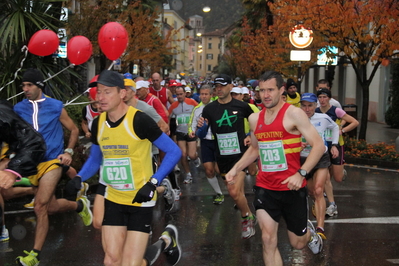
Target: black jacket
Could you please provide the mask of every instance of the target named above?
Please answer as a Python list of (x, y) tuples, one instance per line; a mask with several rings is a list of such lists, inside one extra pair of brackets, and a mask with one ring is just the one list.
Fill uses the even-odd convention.
[(3, 100), (0, 100), (0, 143), (7, 143), (11, 152), (15, 153), (15, 156), (10, 161), (7, 168), (16, 172), (25, 177), (36, 174), (37, 170), (36, 166), (40, 163), (45, 153), (46, 145), (41, 135), (29, 124), (14, 112), (12, 106), (7, 102)]

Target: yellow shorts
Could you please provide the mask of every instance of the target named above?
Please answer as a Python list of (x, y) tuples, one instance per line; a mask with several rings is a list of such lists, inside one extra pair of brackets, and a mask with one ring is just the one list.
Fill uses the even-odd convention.
[(0, 155), (0, 160), (4, 159), (4, 158), (8, 157), (7, 152), (9, 148), (7, 143), (2, 143)]
[(50, 171), (58, 168), (59, 166), (60, 168), (60, 160), (58, 159), (54, 159), (52, 160), (40, 163), (37, 167), (38, 173), (35, 175), (30, 176), (28, 177), (33, 186), (38, 186), (39, 182), (39, 179), (45, 174)]

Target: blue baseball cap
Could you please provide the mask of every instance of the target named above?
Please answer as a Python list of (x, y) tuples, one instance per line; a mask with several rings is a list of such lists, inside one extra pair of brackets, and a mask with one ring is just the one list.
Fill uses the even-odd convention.
[(317, 96), (313, 93), (303, 93), (301, 96), (301, 100), (299, 101), (315, 102), (317, 102)]
[(128, 72), (124, 74), (124, 79), (133, 79), (133, 75), (130, 73)]

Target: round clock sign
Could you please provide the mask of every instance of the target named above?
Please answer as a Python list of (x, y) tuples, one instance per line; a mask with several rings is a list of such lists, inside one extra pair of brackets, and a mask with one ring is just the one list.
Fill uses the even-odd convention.
[(313, 35), (312, 37), (313, 31), (311, 30), (306, 28), (302, 25), (297, 25), (290, 31), (289, 38), (291, 43), (294, 47), (299, 48), (305, 48), (309, 46), (312, 42), (313, 40)]

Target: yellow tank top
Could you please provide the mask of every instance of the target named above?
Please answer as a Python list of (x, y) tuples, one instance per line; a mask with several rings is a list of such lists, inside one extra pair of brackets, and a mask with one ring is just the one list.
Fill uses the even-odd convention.
[(116, 127), (112, 128), (107, 125), (106, 120), (106, 113), (102, 113), (99, 118), (97, 139), (103, 155), (103, 162), (100, 171), (100, 177), (107, 185), (105, 196), (106, 199), (119, 204), (134, 206), (149, 207), (154, 206), (156, 201), (156, 194), (152, 200), (141, 204), (137, 203), (132, 204), (132, 201), (139, 189), (147, 182), (153, 174), (152, 161), (152, 152), (151, 154), (152, 143), (146, 139), (140, 139), (136, 134), (133, 127), (133, 119), (138, 110), (130, 106), (122, 122)]

